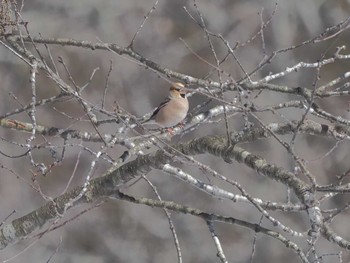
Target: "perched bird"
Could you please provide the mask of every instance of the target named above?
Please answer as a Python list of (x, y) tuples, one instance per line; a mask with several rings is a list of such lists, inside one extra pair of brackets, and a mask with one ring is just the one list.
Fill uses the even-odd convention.
[(184, 120), (187, 114), (189, 108), (189, 104), (186, 95), (187, 91), (188, 91), (182, 83), (177, 82), (172, 84), (169, 91), (169, 95), (167, 99), (158, 106), (149, 119), (146, 120), (142, 123), (155, 123), (160, 126), (164, 128), (169, 128), (174, 126)]

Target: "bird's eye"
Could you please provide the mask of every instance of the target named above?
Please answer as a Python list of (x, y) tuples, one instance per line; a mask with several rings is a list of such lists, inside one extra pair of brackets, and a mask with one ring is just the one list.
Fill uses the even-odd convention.
[(171, 89), (169, 90), (180, 92), (180, 88), (175, 87), (171, 87)]
[(183, 98), (187, 97), (186, 96), (186, 94), (182, 93), (180, 93), (180, 96)]

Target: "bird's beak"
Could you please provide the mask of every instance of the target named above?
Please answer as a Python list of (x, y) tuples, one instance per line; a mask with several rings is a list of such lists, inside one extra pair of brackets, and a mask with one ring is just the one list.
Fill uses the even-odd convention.
[(187, 87), (182, 87), (180, 90), (181, 93), (187, 93), (191, 92), (191, 89), (185, 88)]

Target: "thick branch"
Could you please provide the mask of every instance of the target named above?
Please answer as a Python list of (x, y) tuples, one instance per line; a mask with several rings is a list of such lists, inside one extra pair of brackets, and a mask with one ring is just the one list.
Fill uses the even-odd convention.
[(179, 151), (187, 155), (193, 155), (207, 153), (222, 157), (224, 159), (235, 159), (236, 161), (244, 163), (258, 172), (272, 179), (288, 185), (292, 188), (304, 205), (310, 206), (310, 200), (308, 196), (309, 189), (307, 185), (291, 173), (274, 165), (269, 164), (262, 158), (252, 154), (237, 146), (227, 148), (226, 137), (212, 136), (206, 136), (186, 143), (177, 145), (172, 148), (166, 148), (165, 151), (159, 150), (148, 155), (140, 156), (136, 159), (127, 163), (99, 178), (90, 181), (87, 191), (77, 202), (71, 204), (72, 200), (81, 193), (81, 186), (57, 198), (38, 209), (22, 217), (3, 227), (0, 232), (0, 248), (3, 248), (10, 244), (17, 242), (34, 231), (40, 228), (46, 223), (55, 218), (62, 216), (65, 211), (78, 204), (90, 202), (94, 201), (99, 198), (108, 196), (121, 186), (137, 176), (142, 174), (146, 174), (153, 168), (161, 169), (163, 165), (172, 161), (172, 156), (178, 154)]

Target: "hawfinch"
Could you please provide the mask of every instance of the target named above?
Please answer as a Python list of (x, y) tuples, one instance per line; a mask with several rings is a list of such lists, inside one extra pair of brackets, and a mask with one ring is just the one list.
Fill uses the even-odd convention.
[(178, 83), (173, 83), (169, 90), (169, 94), (168, 98), (157, 107), (150, 118), (142, 123), (155, 123), (163, 128), (167, 128), (172, 127), (184, 120), (187, 114), (189, 108), (189, 104), (188, 100), (186, 96), (187, 91), (188, 91), (182, 83), (176, 82)]

